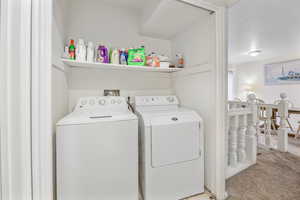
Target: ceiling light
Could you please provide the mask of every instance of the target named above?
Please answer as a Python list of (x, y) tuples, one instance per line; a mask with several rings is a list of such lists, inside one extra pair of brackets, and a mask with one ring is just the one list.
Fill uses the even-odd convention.
[(263, 52), (260, 50), (252, 50), (248, 52), (248, 56), (249, 55), (254, 57), (257, 56), (261, 53)]

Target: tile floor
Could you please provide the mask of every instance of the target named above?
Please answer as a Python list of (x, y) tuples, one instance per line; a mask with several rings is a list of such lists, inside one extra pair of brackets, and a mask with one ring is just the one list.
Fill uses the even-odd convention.
[(215, 199), (212, 195), (207, 192), (206, 192), (203, 194), (191, 197), (184, 199), (185, 200), (214, 200)]

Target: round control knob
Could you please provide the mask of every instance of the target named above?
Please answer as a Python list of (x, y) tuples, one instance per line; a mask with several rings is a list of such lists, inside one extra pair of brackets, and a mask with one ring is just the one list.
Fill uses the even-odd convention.
[(81, 103), (82, 107), (83, 106), (87, 104), (87, 100), (82, 100)]
[(174, 97), (168, 97), (167, 100), (171, 103), (173, 103), (175, 101)]
[(122, 102), (120, 99), (116, 102), (119, 104), (123, 103)]
[(99, 104), (101, 105), (105, 105), (106, 101), (104, 99), (100, 99), (102, 100), (99, 100)]
[(113, 98), (111, 101), (111, 104), (115, 104), (116, 102)]
[(89, 102), (90, 105), (94, 105), (95, 104), (95, 100), (93, 99), (92, 98)]

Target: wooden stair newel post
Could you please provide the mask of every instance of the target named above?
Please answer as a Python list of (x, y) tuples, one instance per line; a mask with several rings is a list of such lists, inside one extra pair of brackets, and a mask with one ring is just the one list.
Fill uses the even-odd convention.
[(287, 124), (288, 114), (289, 104), (287, 99), (287, 95), (285, 93), (281, 93), (280, 96), (281, 99), (278, 105), (278, 111), (280, 119), (280, 126), (278, 130), (278, 150), (283, 152), (287, 152), (288, 150), (288, 131)]
[(252, 113), (247, 115), (247, 121), (246, 140), (246, 148), (247, 156), (248, 160), (252, 162), (252, 163), (256, 163), (257, 151), (257, 145), (256, 132), (257, 114), (258, 113), (257, 110), (258, 106), (256, 102), (255, 103), (256, 98), (255, 94), (249, 94), (248, 97), (249, 108), (251, 109)]

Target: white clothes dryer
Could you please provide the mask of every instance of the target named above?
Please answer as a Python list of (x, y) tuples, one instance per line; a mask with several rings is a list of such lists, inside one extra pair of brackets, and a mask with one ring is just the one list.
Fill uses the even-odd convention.
[(140, 146), (140, 181), (144, 200), (176, 200), (195, 195), (204, 192), (204, 182), (203, 127), (203, 122), (201, 118), (195, 111), (179, 107), (179, 103), (176, 96), (137, 96), (135, 99), (135, 109), (139, 118)]

